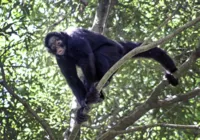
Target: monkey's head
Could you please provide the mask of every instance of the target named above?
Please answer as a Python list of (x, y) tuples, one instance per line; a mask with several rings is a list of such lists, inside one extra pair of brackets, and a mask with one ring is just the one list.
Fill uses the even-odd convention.
[(61, 32), (51, 32), (47, 34), (45, 38), (45, 47), (47, 48), (48, 52), (54, 55), (64, 55), (66, 51), (66, 47), (67, 47), (66, 45), (64, 35), (65, 37), (65, 33)]

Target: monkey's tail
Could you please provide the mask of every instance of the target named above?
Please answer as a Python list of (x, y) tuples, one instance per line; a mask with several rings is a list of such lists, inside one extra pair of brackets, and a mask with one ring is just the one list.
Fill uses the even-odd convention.
[[(149, 50), (138, 54), (133, 57), (136, 58), (141, 57), (145, 58), (149, 58), (153, 59), (161, 64), (166, 70), (165, 76), (171, 85), (175, 86), (178, 85), (178, 79), (173, 76), (173, 73), (177, 71), (177, 69), (173, 61), (169, 55), (163, 50), (157, 47), (156, 47), (154, 48), (153, 48)], [(143, 43), (126, 42), (119, 42), (124, 48), (124, 52), (125, 54), (134, 49), (140, 46)]]

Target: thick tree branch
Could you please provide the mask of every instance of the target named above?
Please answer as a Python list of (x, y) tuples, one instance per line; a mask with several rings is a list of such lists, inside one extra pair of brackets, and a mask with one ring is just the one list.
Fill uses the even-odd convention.
[(111, 2), (111, 0), (98, 0), (98, 4), (95, 16), (93, 23), (92, 29), (91, 30), (95, 32), (97, 32), (103, 34), (104, 30), (106, 23), (105, 25), (107, 18)]
[(3, 79), (4, 80), (0, 83), (12, 96), (14, 98), (23, 105), (30, 115), (34, 117), (40, 124), (49, 136), (51, 140), (56, 140), (50, 128), (46, 122), (40, 118), (37, 114), (31, 107), (28, 103), (16, 94), (14, 92), (12, 89), (6, 82), (5, 72), (2, 64), (0, 62), (1, 71)]

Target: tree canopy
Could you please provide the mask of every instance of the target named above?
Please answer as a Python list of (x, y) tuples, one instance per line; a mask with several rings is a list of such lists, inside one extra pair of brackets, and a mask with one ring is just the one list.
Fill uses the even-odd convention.
[[(145, 139), (153, 140), (157, 139), (168, 140), (186, 139), (191, 140), (200, 139), (200, 45), (200, 2), (197, 0), (137, 0), (69, 0), (0, 0), (0, 43), (0, 139), (5, 140), (42, 140), (49, 139), (54, 140), (67, 139), (108, 140), (112, 139), (121, 140), (141, 140)], [(101, 103), (93, 105), (89, 113), (91, 117), (89, 121), (76, 128), (76, 123), (73, 122), (74, 112), (73, 101), (73, 95), (58, 67), (54, 57), (47, 52), (44, 46), (44, 38), (47, 33), (53, 31), (63, 31), (71, 26), (85, 28), (102, 34), (114, 40), (125, 40), (145, 43), (139, 49), (129, 53), (127, 57), (116, 64), (115, 68), (107, 73), (110, 75), (117, 70), (108, 86), (103, 89), (106, 99)], [(156, 46), (162, 48), (171, 56), (179, 69), (176, 75), (179, 79), (179, 85), (176, 87), (171, 86), (163, 77), (164, 70), (159, 64), (154, 61), (145, 59), (128, 59), (137, 53), (147, 50)], [(102, 88), (103, 84), (97, 86)], [(74, 133), (75, 129), (79, 133)], [(105, 78), (109, 78), (106, 74)]]

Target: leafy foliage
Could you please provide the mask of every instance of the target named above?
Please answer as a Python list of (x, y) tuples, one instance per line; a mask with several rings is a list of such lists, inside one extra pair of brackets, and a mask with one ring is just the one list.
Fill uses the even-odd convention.
[[(72, 94), (59, 70), (53, 57), (48, 54), (43, 46), (43, 39), (45, 34), (50, 31), (57, 30), (65, 30), (67, 27), (72, 26), (87, 28), (91, 27), (94, 19), (96, 8), (96, 1), (91, 0), (86, 8), (79, 1), (49, 0), (45, 1), (33, 0), (25, 1), (17, 0), (13, 1), (3, 0), (0, 3), (0, 64), (4, 67), (6, 81), (16, 94), (28, 102), (36, 113), (49, 124), (57, 139), (62, 139), (62, 134), (69, 125), (71, 106)], [(181, 0), (177, 1), (169, 0), (133, 0), (115, 0), (112, 5), (105, 30), (105, 35), (113, 39), (120, 40), (129, 40), (141, 42), (146, 38), (175, 11), (176, 11), (171, 21), (155, 34), (152, 40), (156, 40), (167, 35), (177, 28), (199, 15), (200, 3), (193, 0)], [(95, 105), (95, 109), (90, 112), (92, 126), (85, 125), (82, 131), (82, 139), (94, 139), (102, 133), (112, 127), (123, 117), (127, 115), (138, 105), (145, 101), (155, 87), (162, 80), (162, 67), (153, 61), (148, 61), (144, 59), (128, 61), (117, 73), (108, 87), (104, 89), (106, 99), (102, 104)], [(13, 140), (22, 139), (26, 140), (33, 139), (35, 140), (48, 139), (47, 134), (38, 122), (31, 116), (20, 102), (11, 96), (11, 94), (2, 86), (0, 86), (0, 139)], [(168, 107), (151, 110), (138, 120), (136, 125), (142, 125), (154, 123), (193, 124), (199, 124), (200, 120), (200, 97), (196, 97), (187, 101), (178, 103)], [(190, 55), (196, 48), (200, 34), (199, 23), (183, 32), (162, 47), (173, 57), (178, 66), (185, 62)], [(150, 128), (145, 131), (139, 131), (123, 135), (119, 135), (116, 139), (166, 139), (170, 140), (179, 139), (192, 139), (200, 137), (199, 131), (191, 130), (178, 130), (170, 128), (155, 127)], [(192, 90), (200, 85), (200, 61), (198, 60), (190, 69), (185, 76), (181, 77), (179, 86), (175, 88), (170, 86), (164, 89), (158, 98), (163, 99), (167, 97), (172, 97), (178, 94), (184, 94)], [(0, 73), (0, 80), (4, 79), (2, 71)]]

